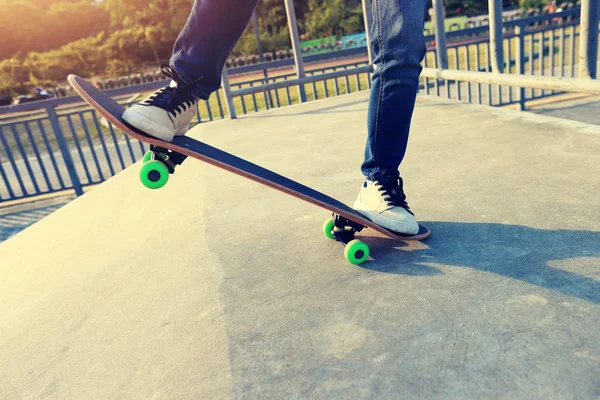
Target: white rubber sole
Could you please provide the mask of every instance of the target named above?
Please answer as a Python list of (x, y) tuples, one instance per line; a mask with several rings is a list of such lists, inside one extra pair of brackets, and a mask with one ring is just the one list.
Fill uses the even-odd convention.
[(122, 117), (126, 122), (145, 133), (149, 135), (168, 142), (172, 141), (176, 133), (172, 130), (156, 122), (151, 120), (144, 116), (139, 114), (134, 111), (128, 112), (132, 109), (127, 109)]
[(390, 218), (388, 218), (384, 215), (370, 210), (359, 209), (355, 208), (355, 210), (367, 217), (375, 223), (387, 229), (403, 234), (410, 235), (416, 235), (419, 231), (419, 227), (418, 223), (414, 222), (415, 223), (410, 222), (400, 221)]

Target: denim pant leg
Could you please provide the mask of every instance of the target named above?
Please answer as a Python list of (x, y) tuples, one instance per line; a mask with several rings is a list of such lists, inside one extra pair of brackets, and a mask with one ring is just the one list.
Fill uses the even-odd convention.
[(365, 157), (361, 170), (368, 179), (389, 181), (399, 178), (398, 169), (406, 151), (411, 120), (418, 89), (419, 78), (422, 68), (420, 64), (426, 52), (423, 30), (427, 0), (373, 0), (372, 7), (373, 20), (370, 38), (375, 70), (373, 74), (367, 122), (368, 136), (365, 151)]
[(202, 77), (201, 81), (195, 87), (193, 93), (197, 98), (206, 99), (220, 87), (222, 70), (227, 58), (245, 29), (259, 0), (195, 0), (186, 24), (180, 33), (175, 43), (170, 64), (187, 83), (191, 83)]

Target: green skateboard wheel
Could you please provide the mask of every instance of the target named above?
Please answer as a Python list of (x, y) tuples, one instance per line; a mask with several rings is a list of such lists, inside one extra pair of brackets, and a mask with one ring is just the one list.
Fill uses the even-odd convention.
[(145, 163), (151, 160), (153, 152), (152, 151), (148, 151), (144, 154), (143, 159), (143, 163)]
[(167, 183), (169, 176), (169, 172), (167, 167), (160, 161), (152, 160), (145, 163), (142, 167), (140, 171), (140, 179), (143, 184), (148, 188), (153, 189), (157, 189), (163, 187)]
[(335, 239), (335, 237), (332, 231), (334, 227), (334, 223), (333, 219), (330, 218), (326, 220), (323, 225), (323, 231), (326, 237), (330, 239)]
[(346, 244), (344, 251), (344, 254), (347, 260), (351, 263), (357, 265), (362, 263), (368, 259), (369, 255), (369, 249), (367, 245), (363, 242), (357, 239), (355, 239)]

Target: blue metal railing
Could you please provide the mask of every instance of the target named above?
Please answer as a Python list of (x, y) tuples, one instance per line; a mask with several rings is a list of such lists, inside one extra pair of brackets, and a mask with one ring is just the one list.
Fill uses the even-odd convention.
[[(44, 113), (36, 113), (36, 118), (23, 120), (22, 112), (39, 108), (38, 104), (30, 103), (10, 108), (13, 114), (0, 123), (0, 202), (25, 198), (69, 190), (74, 190), (77, 195), (83, 194), (84, 188), (102, 182), (140, 159), (146, 151), (146, 145), (116, 130), (93, 110), (81, 104), (81, 100), (74, 104), (73, 99), (63, 98), (44, 102)], [(262, 94), (262, 102), (257, 95), (239, 97), (239, 112), (245, 113), (299, 103), (299, 98), (287, 87)], [(369, 75), (353, 77), (347, 76), (327, 83), (323, 81), (324, 93), (320, 93), (317, 83), (312, 83), (312, 100), (364, 89), (370, 86)], [(209, 101), (200, 101), (197, 111), (197, 117), (193, 124), (224, 118), (226, 114), (221, 92), (217, 92)], [(249, 87), (292, 79), (295, 74), (284, 74), (232, 84), (236, 88)], [(331, 71), (346, 70), (351, 71), (355, 66), (367, 65), (367, 61), (308, 71), (307, 75), (317, 75)], [(112, 90), (107, 93), (119, 96), (127, 93), (126, 88)], [(165, 82), (144, 84), (144, 90), (151, 90)], [(351, 84), (351, 78), (356, 84)]]
[[(146, 150), (146, 146), (115, 129), (76, 97), (70, 97), (3, 108), (0, 113), (4, 116), (0, 123), (0, 203), (20, 199), (69, 190), (81, 195), (86, 187), (102, 182), (140, 159)], [(506, 71), (555, 76), (575, 76), (577, 22), (539, 27), (549, 16), (539, 17), (505, 23)], [(519, 103), (556, 94), (556, 91), (512, 88), (483, 84), (421, 78), (421, 89), (424, 93), (495, 106)], [(306, 71), (308, 77), (345, 70), (344, 76), (313, 81), (302, 85), (310, 101), (370, 89), (372, 73), (354, 69), (368, 65), (367, 60), (358, 62)], [(485, 34), (488, 28), (484, 26), (448, 33), (448, 38), (463, 39), (448, 46), (451, 65), (456, 69), (491, 71), (489, 42)], [(301, 103), (299, 92), (289, 85), (234, 97), (236, 112), (241, 114)], [(228, 115), (224, 107), (226, 102), (221, 91), (217, 91), (210, 100), (200, 102), (194, 124), (221, 119)], [(236, 90), (269, 84), (285, 82), (296, 78), (295, 73), (276, 75), (230, 84)], [(121, 97), (136, 92), (147, 92), (163, 86), (166, 80), (106, 91), (113, 97)], [(431, 45), (423, 65), (437, 67), (435, 49)], [(550, 16), (563, 18), (573, 15), (573, 10)], [(431, 42), (434, 36), (427, 36), (426, 41)], [(131, 105), (126, 98), (124, 106)]]
[[(325, 80), (319, 83), (315, 82), (306, 85), (307, 93), (312, 96), (307, 99), (314, 100), (330, 97), (333, 92), (336, 95), (354, 92), (358, 90), (363, 90), (370, 87), (370, 74), (358, 73), (352, 75), (352, 70), (360, 66), (368, 65), (368, 61), (363, 61), (306, 71), (306, 76), (316, 76), (330, 72), (341, 71), (341, 70), (348, 71), (348, 75), (338, 79), (332, 80)], [(290, 86), (276, 90), (270, 90), (262, 92), (262, 95), (253, 94), (241, 96), (239, 101), (241, 106), (242, 113), (246, 114), (250, 111), (256, 111), (301, 103), (300, 99), (292, 93)], [(292, 73), (275, 76), (264, 77), (252, 80), (230, 84), (232, 89), (239, 89), (281, 82), (296, 78), (296, 74)], [(340, 79), (343, 84), (344, 90), (340, 89)], [(351, 84), (350, 78), (354, 80)]]
[[(579, 49), (577, 42), (579, 35), (576, 29), (578, 22), (572, 21), (559, 26), (533, 27), (528, 30), (524, 28), (540, 20), (541, 16), (523, 20), (506, 23), (509, 28), (516, 28), (507, 31), (504, 36), (505, 64), (505, 72), (509, 73), (561, 77), (576, 77), (576, 55)], [(465, 101), (493, 106), (503, 106), (519, 103), (523, 109), (525, 102), (559, 94), (559, 91), (514, 88), (466, 82), (444, 81), (422, 78), (422, 86), (425, 93)], [(491, 72), (491, 55), (488, 37), (481, 37), (466, 43), (457, 43), (448, 45), (448, 54), (450, 59), (454, 58), (454, 63), (450, 63), (451, 68), (470, 71)], [(433, 47), (424, 61), (424, 67), (438, 68), (436, 51)], [(572, 15), (573, 10), (558, 14), (564, 16)], [(518, 52), (519, 46), (523, 52)], [(463, 65), (458, 61), (462, 59)]]
[[(19, 121), (0, 123), (0, 202), (20, 199), (70, 190), (74, 190), (77, 195), (82, 195), (85, 187), (100, 183), (139, 160), (147, 150), (147, 146), (142, 142), (132, 139), (116, 129), (92, 109), (86, 108), (74, 111), (61, 112), (49, 105), (45, 110), (45, 116)], [(215, 95), (215, 100), (218, 105), (218, 115), (214, 114), (210, 104), (204, 101), (199, 104), (196, 124), (202, 121), (201, 114), (209, 115), (208, 120), (223, 118), (223, 109), (219, 98)], [(133, 103), (123, 104), (127, 107)]]

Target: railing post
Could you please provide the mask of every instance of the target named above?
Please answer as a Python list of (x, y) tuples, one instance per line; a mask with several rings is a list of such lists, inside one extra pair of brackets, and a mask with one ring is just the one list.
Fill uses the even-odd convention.
[(76, 194), (78, 196), (82, 195), (83, 193), (82, 185), (66, 142), (55, 110), (53, 106), (46, 106), (46, 111), (55, 135), (60, 150)]
[[(257, 15), (255, 10), (252, 15), (252, 22), (256, 40), (257, 44), (257, 48), (259, 55), (259, 60), (262, 65), (265, 62), (264, 57), (258, 24)], [(270, 91), (268, 94), (268, 101), (269, 101), (268, 105), (273, 109), (273, 102), (272, 97)], [(265, 68), (262, 73), (266, 79), (268, 76), (268, 70)], [(265, 81), (268, 83), (268, 80)]]
[[(523, 56), (524, 52), (524, 28), (521, 23), (515, 26), (515, 33), (517, 40), (516, 51), (516, 75), (524, 75), (524, 60)], [(519, 87), (518, 106), (518, 110), (525, 111), (525, 90), (523, 87)]]
[(583, 0), (581, 4), (580, 19), (580, 36), (579, 59), (579, 78), (588, 79), (596, 79), (598, 47), (599, 0)]
[(362, 0), (363, 14), (366, 39), (368, 55), (369, 64), (373, 64), (372, 49), (371, 50), (370, 39), (371, 25), (372, 21), (371, 4), (371, 0)]
[(233, 101), (232, 93), (229, 81), (226, 67), (224, 67), (222, 71), (222, 85), (226, 101), (226, 104), (229, 116), (232, 120), (237, 118), (235, 107)]
[[(297, 22), (295, 13), (293, 0), (284, 0), (287, 15), (290, 34), (294, 56), (296, 72), (299, 79), (305, 77), (305, 73), (298, 32), (297, 27)], [(305, 89), (303, 85), (298, 86), (300, 101), (302, 102), (306, 102), (306, 98)]]
[(444, 7), (443, 0), (433, 0), (434, 27), (434, 31), (435, 37), (438, 68), (448, 69), (448, 60), (447, 51), (444, 22), (445, 16), (445, 12)]
[(503, 52), (503, 32), (502, 9), (502, 0), (488, 0), (489, 18), (490, 48), (492, 67), (492, 71), (498, 73), (502, 73), (504, 69)]
[[(257, 18), (256, 12), (253, 12), (252, 16), (252, 20), (253, 28), (257, 44), (257, 47), (260, 63), (264, 63), (264, 57), (260, 35)], [(263, 73), (266, 78), (268, 74), (267, 69), (263, 69)]]

